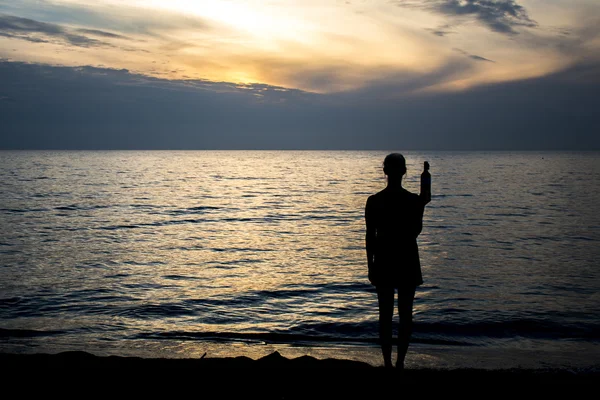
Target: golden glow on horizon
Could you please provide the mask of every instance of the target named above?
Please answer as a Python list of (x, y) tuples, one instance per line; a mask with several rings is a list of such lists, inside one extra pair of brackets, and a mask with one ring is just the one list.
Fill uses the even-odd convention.
[[(14, 60), (70, 65), (90, 65), (128, 69), (134, 72), (170, 79), (203, 79), (241, 83), (262, 83), (324, 93), (351, 90), (382, 82), (396, 82), (423, 77), (426, 83), (416, 90), (458, 90), (485, 83), (528, 78), (551, 73), (571, 64), (600, 47), (600, 35), (587, 35), (585, 41), (572, 39), (559, 28), (561, 4), (554, 4), (546, 14), (537, 2), (518, 2), (528, 8), (531, 19), (554, 26), (534, 31), (523, 28), (518, 36), (495, 32), (474, 20), (470, 23), (450, 21), (423, 8), (401, 8), (387, 1), (353, 2), (318, 0), (295, 1), (229, 0), (196, 1), (190, 0), (143, 0), (117, 1), (61, 0), (52, 2), (65, 7), (80, 7), (96, 17), (87, 22), (85, 12), (79, 23), (59, 23), (68, 29), (98, 29), (125, 36), (128, 40), (94, 37), (107, 44), (100, 46), (75, 46), (63, 37), (37, 42), (0, 36), (0, 57)], [(562, 21), (573, 32), (577, 31), (577, 12), (569, 10)], [(432, 31), (447, 24), (449, 33), (435, 36)], [(34, 16), (22, 16), (52, 24), (51, 18), (44, 20)]]

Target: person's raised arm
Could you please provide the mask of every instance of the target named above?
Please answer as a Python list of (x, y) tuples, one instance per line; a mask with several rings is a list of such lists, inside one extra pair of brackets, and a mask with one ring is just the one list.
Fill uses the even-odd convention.
[(423, 219), (424, 211), (426, 203), (421, 196), (415, 196), (416, 198), (414, 202), (414, 206), (413, 211), (411, 218), (411, 228), (413, 236), (417, 238), (421, 232), (423, 227)]

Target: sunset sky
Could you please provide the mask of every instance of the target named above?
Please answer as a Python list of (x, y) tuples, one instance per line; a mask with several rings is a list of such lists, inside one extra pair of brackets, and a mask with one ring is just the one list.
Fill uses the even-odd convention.
[[(354, 147), (363, 148), (369, 142), (374, 121), (383, 121), (382, 137), (374, 147), (402, 146), (432, 148), (415, 136), (432, 131), (443, 136), (448, 116), (439, 114), (440, 124), (424, 130), (415, 113), (428, 114), (426, 123), (435, 125), (435, 113), (459, 102), (480, 104), (485, 93), (495, 93), (492, 109), (507, 107), (523, 100), (521, 89), (531, 97), (532, 113), (532, 122), (524, 122), (530, 131), (538, 125), (542, 110), (560, 109), (567, 114), (562, 131), (551, 135), (557, 147), (571, 148), (573, 133), (566, 133), (563, 128), (575, 122), (587, 148), (600, 145), (597, 133), (598, 119), (587, 112), (600, 104), (591, 93), (600, 86), (600, 3), (596, 0), (430, 0), (300, 0), (221, 0), (203, 1), (181, 0), (39, 0), (0, 0), (0, 108), (6, 111), (0, 121), (4, 127), (0, 147), (37, 147), (38, 140), (31, 121), (23, 121), (24, 104), (42, 100), (25, 96), (22, 85), (16, 88), (15, 74), (42, 92), (59, 74), (76, 73), (82, 85), (94, 85), (99, 71), (110, 77), (101, 86), (114, 85), (117, 92), (132, 86), (158, 90), (152, 97), (181, 92), (180, 102), (189, 102), (190, 90), (197, 90), (204, 103), (228, 113), (231, 102), (223, 100), (223, 92), (249, 94), (242, 102), (250, 108), (260, 99), (260, 109), (237, 128), (217, 121), (210, 125), (215, 130), (223, 129), (235, 138), (235, 131), (249, 125), (254, 132), (269, 132), (282, 127), (263, 125), (271, 112), (282, 118), (281, 103), (299, 105), (285, 110), (295, 124), (304, 117), (313, 120), (305, 130), (330, 132), (338, 120), (331, 115), (362, 112), (364, 125), (350, 123)], [(172, 148), (202, 148), (201, 141), (180, 137), (169, 146), (167, 139), (156, 142)], [(324, 109), (323, 126), (314, 124), (314, 110), (298, 109), (317, 102)], [(556, 121), (540, 127), (530, 141), (512, 146), (528, 148), (539, 142), (541, 131), (561, 124)], [(263, 135), (255, 139), (267, 147), (299, 147), (291, 142), (276, 144)], [(419, 109), (408, 112), (407, 118), (393, 119), (393, 110), (381, 111), (397, 105), (399, 114), (406, 113), (406, 102)], [(447, 136), (443, 143), (462, 143), (466, 149), (473, 138)], [(463, 115), (453, 113), (452, 121), (473, 118), (464, 103)], [(163, 124), (181, 122), (181, 115), (163, 115)], [(501, 148), (499, 139), (481, 144), (483, 148)], [(393, 132), (403, 120), (408, 124), (398, 138)], [(334, 148), (340, 134), (335, 132), (325, 147)], [(139, 115), (138, 106), (148, 110), (148, 105), (134, 104), (131, 115)], [(220, 145), (210, 140), (204, 143), (209, 147), (238, 147)], [(468, 125), (460, 124), (448, 132), (465, 130)], [(55, 129), (73, 129), (73, 125), (64, 123)], [(39, 72), (45, 68), (53, 72), (50, 77)], [(133, 147), (111, 143), (103, 147)], [(114, 97), (120, 102), (129, 92)], [(496, 113), (488, 118), (502, 119)], [(471, 127), (481, 129), (481, 122)], [(315, 141), (314, 148), (324, 147)], [(358, 106), (365, 101), (368, 108)]]

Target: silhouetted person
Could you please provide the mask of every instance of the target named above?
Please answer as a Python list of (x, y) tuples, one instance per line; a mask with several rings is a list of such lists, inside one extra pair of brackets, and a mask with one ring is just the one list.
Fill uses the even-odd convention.
[(366, 249), (368, 261), (368, 279), (376, 288), (379, 306), (379, 334), (385, 367), (392, 367), (392, 326), (395, 292), (398, 294), (397, 304), (399, 317), (397, 368), (403, 368), (412, 332), (413, 301), (416, 287), (423, 283), (417, 243), (417, 238), (421, 231), (424, 207), (428, 200), (423, 200), (419, 195), (411, 193), (402, 187), (402, 179), (406, 171), (406, 163), (402, 154), (392, 153), (385, 158), (383, 169), (388, 181), (387, 187), (376, 194), (369, 196), (365, 209), (366, 231)]

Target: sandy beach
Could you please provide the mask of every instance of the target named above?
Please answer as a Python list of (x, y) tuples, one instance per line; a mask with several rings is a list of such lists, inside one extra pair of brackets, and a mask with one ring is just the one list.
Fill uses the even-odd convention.
[[(396, 369), (387, 369), (359, 361), (330, 358), (320, 359), (310, 356), (291, 358), (284, 357), (277, 351), (258, 359), (253, 359), (244, 356), (230, 357), (183, 359), (126, 357), (113, 356), (103, 357), (77, 351), (52, 354), (0, 354), (0, 363), (4, 366), (10, 366), (10, 372), (15, 373), (26, 372), (32, 374), (49, 371), (53, 373), (72, 372), (81, 373), (92, 372), (100, 374), (107, 373), (131, 373), (147, 375), (176, 376), (185, 376), (189, 373), (202, 377), (204, 381), (225, 376), (236, 376), (255, 379), (271, 379), (265, 390), (265, 394), (269, 393), (267, 388), (294, 382), (294, 393), (302, 397), (314, 391), (316, 386), (321, 387), (323, 391), (332, 390), (339, 394), (343, 393), (350, 396), (368, 388), (384, 390), (387, 384), (409, 384), (424, 385), (432, 382), (457, 385), (486, 384), (592, 384), (600, 382), (600, 372), (591, 370), (582, 371), (562, 369), (509, 369), (491, 370), (466, 368), (462, 369), (406, 369), (401, 373)], [(228, 391), (237, 391), (242, 389), (233, 385)], [(292, 393), (284, 398), (295, 397)], [(310, 383), (306, 385), (298, 384), (303, 382)]]

